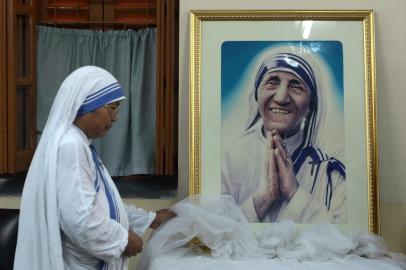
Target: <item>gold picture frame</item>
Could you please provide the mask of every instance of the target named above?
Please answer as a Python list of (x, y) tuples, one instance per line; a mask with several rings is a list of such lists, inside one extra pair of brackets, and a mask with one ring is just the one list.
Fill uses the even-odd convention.
[[(344, 135), (347, 190), (347, 222), (337, 226), (345, 230), (367, 231), (380, 234), (379, 217), (379, 203), (376, 125), (376, 93), (375, 70), (374, 17), (373, 10), (192, 10), (190, 14), (190, 64), (189, 151), (189, 195), (219, 195), (221, 172), (221, 133), (221, 92), (221, 47), (224, 41), (276, 41), (280, 42), (293, 41), (320, 41), (338, 40), (343, 44), (343, 100), (345, 131)], [(314, 34), (310, 39), (302, 37), (304, 22), (313, 22)]]

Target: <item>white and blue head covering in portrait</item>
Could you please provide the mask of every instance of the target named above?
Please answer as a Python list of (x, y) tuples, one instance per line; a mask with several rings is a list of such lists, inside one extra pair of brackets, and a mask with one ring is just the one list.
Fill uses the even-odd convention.
[[(306, 158), (311, 157), (316, 165), (325, 160), (329, 161), (328, 172), (329, 178), (332, 171), (337, 171), (345, 177), (345, 166), (335, 157), (327, 157), (321, 150), (335, 145), (329, 130), (336, 130), (326, 127), (331, 126), (338, 114), (334, 109), (334, 102), (331, 101), (333, 95), (325, 92), (331, 90), (330, 78), (325, 64), (316, 54), (309, 49), (303, 46), (293, 46), (282, 46), (273, 48), (263, 57), (256, 74), (253, 87), (249, 94), (249, 115), (244, 130), (244, 134), (251, 131), (253, 129), (262, 127), (262, 121), (258, 107), (258, 88), (265, 74), (274, 71), (282, 71), (292, 73), (302, 80), (310, 90), (311, 94), (310, 96), (309, 111), (303, 121), (301, 127), (301, 131), (302, 136), (300, 145), (290, 154), (293, 162), (295, 173), (297, 173), (303, 164)], [(330, 199), (326, 197), (326, 206), (329, 207)]]
[(36, 150), (25, 181), (21, 202), (18, 237), (14, 269), (31, 269), (38, 270), (51, 269), (55, 270), (64, 269), (60, 230), (58, 216), (57, 186), (56, 181), (58, 158), (58, 146), (65, 133), (71, 128), (76, 117), (95, 110), (109, 103), (122, 100), (125, 98), (122, 90), (116, 79), (108, 72), (101, 68), (93, 66), (84, 66), (71, 73), (62, 83), (53, 103), (47, 122)]
[(316, 119), (318, 110), (323, 109), (318, 106), (319, 102), (318, 101), (319, 97), (318, 84), (312, 67), (309, 60), (298, 54), (292, 51), (292, 47), (284, 47), (284, 50), (273, 53), (266, 57), (262, 62), (255, 77), (254, 85), (249, 97), (250, 101), (250, 111), (245, 130), (246, 131), (250, 129), (259, 121), (261, 117), (259, 113), (257, 102), (258, 102), (258, 88), (265, 74), (271, 72), (282, 71), (292, 73), (302, 80), (310, 90), (310, 97), (309, 112), (306, 117), (305, 124), (302, 128), (305, 128), (304, 136), (308, 138), (304, 139), (308, 145), (313, 143), (312, 140), (316, 126), (317, 119)]

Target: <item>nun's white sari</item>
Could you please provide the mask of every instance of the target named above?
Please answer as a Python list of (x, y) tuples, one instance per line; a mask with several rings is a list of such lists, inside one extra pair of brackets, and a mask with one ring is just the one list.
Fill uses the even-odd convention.
[[(81, 130), (74, 126), (73, 122), (79, 111), (83, 114), (110, 102), (124, 98), (116, 79), (105, 70), (92, 66), (87, 66), (78, 69), (68, 76), (62, 84), (55, 99), (48, 119), (27, 175), (22, 195), (17, 245), (15, 259), (14, 270), (110, 269), (127, 269), (127, 259), (121, 255), (127, 244), (129, 227), (140, 234), (148, 227), (155, 217), (155, 214), (124, 205), (108, 173), (101, 164), (96, 165), (94, 155), (89, 147), (90, 142)], [(101, 168), (98, 177), (96, 177), (96, 168)]]
[(110, 218), (109, 213), (110, 209), (108, 200), (106, 196), (106, 185), (101, 181), (96, 188), (96, 171), (89, 146), (91, 142), (79, 128), (72, 126), (61, 140), (58, 155), (57, 183), (59, 210), (59, 222), (61, 229), (63, 257), (66, 269), (99, 269), (102, 260), (109, 263), (108, 269), (127, 269), (127, 259), (121, 255), (127, 244), (129, 224), (127, 213), (131, 221), (131, 229), (138, 234), (142, 235), (156, 215), (134, 207), (123, 204), (119, 194), (110, 176), (103, 166), (103, 171), (108, 187), (113, 193), (117, 201), (118, 216), (120, 217), (118, 222)]

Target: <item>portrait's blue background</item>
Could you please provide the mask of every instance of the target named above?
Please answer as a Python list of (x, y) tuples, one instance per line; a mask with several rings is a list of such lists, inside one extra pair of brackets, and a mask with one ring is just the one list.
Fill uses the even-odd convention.
[(248, 92), (252, 85), (247, 84), (254, 75), (253, 72), (256, 68), (258, 57), (268, 50), (276, 46), (291, 45), (298, 46), (302, 46), (312, 50), (316, 54), (324, 60), (331, 78), (333, 87), (337, 98), (338, 106), (342, 113), (344, 109), (343, 67), (343, 49), (340, 41), (225, 41), (221, 47), (221, 104), (222, 118), (224, 119), (226, 116), (236, 104), (236, 100), (244, 91)]

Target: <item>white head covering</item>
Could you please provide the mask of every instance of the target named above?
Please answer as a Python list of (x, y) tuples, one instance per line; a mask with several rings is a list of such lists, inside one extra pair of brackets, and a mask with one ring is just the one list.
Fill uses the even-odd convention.
[(64, 135), (72, 125), (77, 115), (82, 115), (114, 101), (118, 101), (125, 98), (122, 90), (116, 79), (108, 72), (101, 68), (93, 66), (85, 66), (76, 70), (67, 77), (61, 85), (53, 104), (45, 127), (27, 175), (21, 200), (21, 208), (19, 222), (18, 239), (14, 265), (14, 269), (28, 270), (26, 269), (39, 270), (51, 269), (55, 270), (64, 269), (60, 231), (58, 219), (58, 206), (56, 181), (58, 158), (57, 154), (60, 141)]
[(320, 132), (323, 128), (329, 102), (325, 91), (329, 91), (330, 86), (327, 82), (329, 76), (325, 70), (324, 62), (316, 56), (314, 52), (307, 48), (302, 46), (280, 46), (270, 50), (264, 56), (258, 69), (253, 87), (249, 94), (249, 115), (244, 129), (244, 133), (248, 132), (252, 129), (262, 125), (262, 120), (259, 114), (258, 103), (258, 87), (263, 77), (267, 72), (276, 71), (282, 71), (289, 72), (302, 79), (310, 89), (311, 93), (311, 100), (309, 106), (309, 112), (306, 118), (303, 128), (304, 133), (302, 147), (318, 144), (320, 143), (322, 132)]

